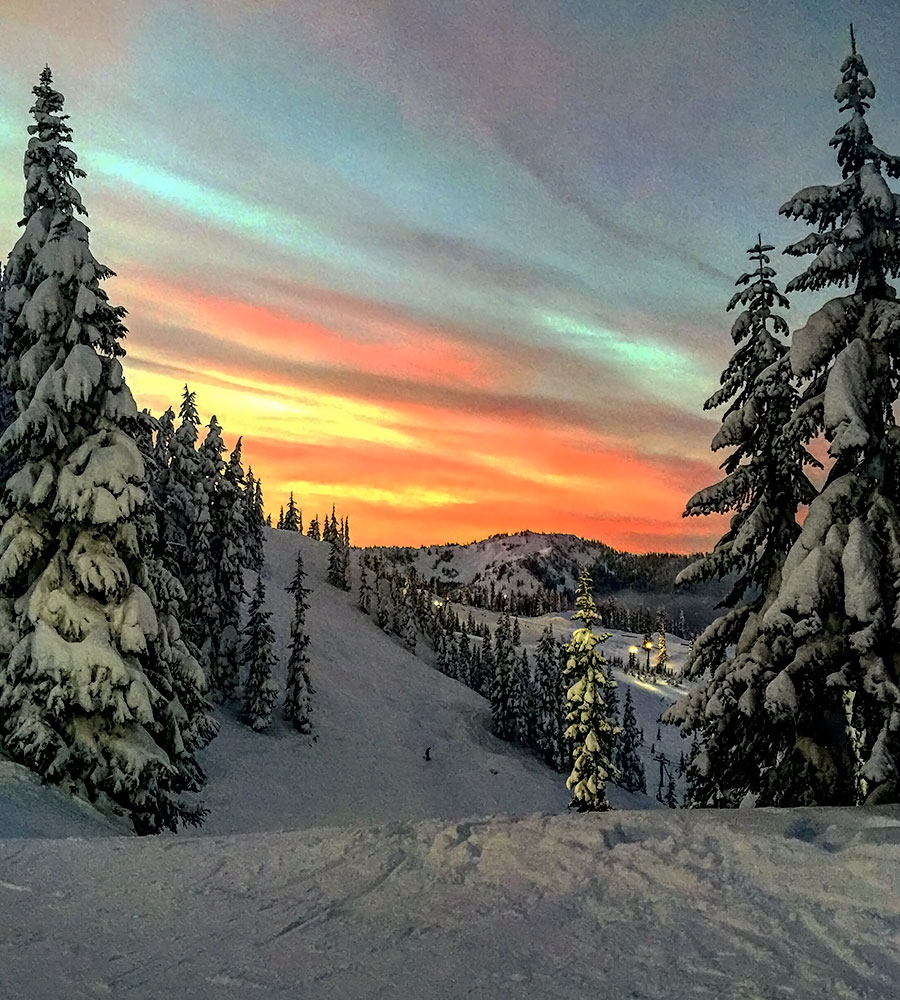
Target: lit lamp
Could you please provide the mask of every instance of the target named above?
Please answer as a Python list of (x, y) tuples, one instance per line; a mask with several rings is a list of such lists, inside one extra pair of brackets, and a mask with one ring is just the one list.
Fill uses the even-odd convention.
[(650, 652), (653, 648), (653, 644), (652, 640), (648, 640), (643, 643), (643, 648), (645, 648), (647, 652), (646, 669), (649, 674), (650, 668)]

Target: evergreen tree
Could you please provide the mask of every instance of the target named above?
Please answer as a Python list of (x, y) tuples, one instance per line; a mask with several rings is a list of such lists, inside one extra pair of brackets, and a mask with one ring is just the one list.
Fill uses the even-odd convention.
[(276, 530), (283, 530), (285, 526), (285, 517), (283, 504), (279, 510), (279, 514), (276, 526)]
[(239, 624), (244, 595), (243, 571), (246, 559), (246, 539), (248, 534), (246, 497), (244, 493), (245, 477), (242, 466), (242, 439), (239, 437), (222, 474), (217, 478), (216, 487), (212, 495), (212, 562), (215, 591), (219, 613), (212, 636), (210, 668), (210, 687), (223, 701), (233, 699), (237, 692), (239, 681)]
[(308, 533), (308, 537), (317, 541), (321, 540), (320, 526), (319, 524), (318, 515), (316, 514), (309, 524)]
[(851, 34), (851, 55), (844, 61), (835, 95), (842, 113), (851, 113), (831, 140), (842, 172), (841, 183), (804, 188), (781, 207), (782, 214), (810, 222), (817, 230), (785, 250), (792, 255), (816, 254), (811, 264), (787, 286), (789, 291), (817, 291), (832, 285), (854, 289), (824, 304), (794, 336), (790, 352), (791, 370), (805, 386), (788, 428), (806, 441), (821, 433), (829, 444), (831, 466), (821, 492), (812, 499), (800, 533), (769, 587), (751, 642), (742, 634), (733, 660), (720, 669), (677, 714), (687, 731), (699, 733), (703, 747), (688, 766), (692, 803), (734, 805), (746, 799), (760, 805), (841, 805), (899, 799), (897, 763), (900, 758), (900, 670), (897, 658), (900, 630), (896, 610), (900, 605), (900, 482), (894, 409), (900, 381), (900, 304), (888, 280), (900, 272), (900, 198), (891, 192), (883, 176), (900, 177), (900, 160), (875, 145), (865, 117), (875, 90)]
[(629, 792), (642, 792), (646, 794), (647, 789), (645, 769), (641, 759), (639, 749), (642, 741), (636, 718), (630, 686), (626, 690), (622, 720), (622, 730), (616, 745), (615, 762), (620, 775), (617, 783)]
[(533, 692), (535, 743), (536, 748), (551, 764), (558, 755), (560, 737), (564, 730), (565, 713), (561, 706), (560, 692), (564, 690), (562, 671), (563, 664), (559, 652), (559, 646), (553, 635), (552, 628), (548, 625), (543, 631), (537, 645), (534, 672)]
[(660, 632), (658, 638), (658, 650), (655, 662), (655, 669), (658, 675), (663, 676), (668, 675), (668, 656), (667, 652), (665, 632)]
[(326, 517), (322, 532), (322, 540), (328, 542), (334, 543), (339, 537), (335, 507), (333, 504), (332, 512), (330, 518)]
[(291, 644), (287, 668), (287, 678), (283, 710), (284, 718), (292, 723), (302, 735), (311, 734), (311, 695), (315, 693), (311, 684), (308, 668), (309, 664), (308, 649), (310, 639), (306, 629), (306, 614), (309, 609), (308, 599), (310, 592), (305, 586), (305, 574), (302, 552), (298, 550), (295, 574), (286, 590), (294, 596), (294, 612), (290, 628)]
[(611, 808), (606, 798), (606, 782), (618, 780), (619, 774), (613, 762), (618, 726), (608, 718), (606, 703), (607, 690), (615, 684), (606, 671), (604, 659), (596, 646), (610, 636), (594, 634), (592, 626), (600, 621), (591, 593), (591, 576), (586, 566), (581, 573), (576, 599), (576, 612), (572, 617), (584, 625), (575, 631), (567, 647), (568, 659), (564, 675), (570, 683), (567, 694), (568, 704), (566, 739), (570, 747), (573, 767), (566, 786), (572, 793), (570, 807), (583, 811), (604, 811)]
[(264, 533), (265, 521), (261, 480), (255, 479), (250, 467), (247, 472), (244, 496), (245, 501), (244, 514), (246, 529), (243, 563), (244, 567), (258, 573), (262, 571), (264, 560)]
[(344, 561), (342, 547), (342, 542), (340, 536), (335, 532), (334, 536), (329, 539), (330, 547), (327, 575), (327, 582), (332, 586), (344, 589)]
[[(0, 378), (0, 437), (18, 416), (15, 397), (11, 387), (4, 378)], [(5, 302), (7, 274), (5, 269), (0, 268), (0, 371), (2, 371), (8, 356), (6, 344), (5, 323)], [(0, 450), (0, 499), (2, 497), (6, 482), (9, 476), (15, 469), (17, 455), (11, 452)]]
[(189, 604), (192, 609), (191, 634), (210, 683), (210, 692), (216, 700), (223, 700), (232, 694), (217, 673), (217, 643), (220, 631), (221, 609), (216, 584), (216, 527), (213, 522), (215, 499), (224, 467), (223, 454), (225, 449), (217, 419), (212, 415), (204, 441), (197, 450), (197, 478), (194, 483), (197, 517), (190, 536), (192, 548), (192, 570), (183, 580)]
[(663, 801), (666, 806), (672, 809), (678, 808), (677, 796), (674, 777), (670, 772), (668, 780), (667, 789)]
[(243, 718), (245, 723), (257, 732), (263, 731), (271, 725), (272, 710), (278, 697), (278, 687), (272, 677), (272, 669), (275, 663), (274, 645), (275, 636), (270, 624), (271, 613), (265, 610), (266, 590), (261, 575), (257, 581), (249, 609), (242, 652), (247, 669), (243, 703)]
[(53, 89), (51, 71), (46, 67), (36, 88), (25, 167), (24, 231), (10, 255), (6, 276), (3, 382), (16, 397), (18, 414), (0, 440), (0, 452), (12, 467), (0, 515), (0, 742), (4, 754), (37, 772), (47, 782), (62, 784), (128, 815), (136, 832), (151, 833), (201, 821), (205, 810), (179, 797), (203, 783), (194, 755), (216, 732), (202, 697), (203, 674), (182, 644), (167, 595), (155, 589), (164, 579), (150, 546), (155, 526), (144, 459), (136, 438), (146, 434), (121, 369), (124, 308), (111, 305), (100, 283), (114, 274), (91, 255), (88, 228), (74, 216), (86, 213), (72, 180), (86, 175), (77, 166), (61, 95)]
[(389, 585), (383, 574), (383, 564), (378, 558), (375, 569), (375, 616), (376, 624), (384, 631), (389, 631), (391, 619), (390, 604), (387, 593)]
[(411, 653), (415, 654), (416, 650), (418, 636), (414, 616), (411, 608), (407, 604), (405, 607), (405, 615), (401, 633), (405, 646)]
[(299, 516), (299, 512), (294, 499), (293, 491), (291, 490), (287, 507), (284, 511), (280, 526), (282, 529), (296, 532), (300, 530), (299, 526), (300, 522)]
[(341, 566), (341, 583), (342, 589), (349, 592), (351, 588), (350, 579), (350, 540), (349, 517), (342, 519), (341, 546), (342, 565)]
[(512, 740), (516, 738), (521, 727), (522, 703), (524, 694), (519, 685), (519, 676), (516, 666), (515, 650), (512, 644), (512, 627), (508, 610), (501, 615), (494, 637), (493, 666), (493, 674), (490, 691), (491, 708), (494, 732), (501, 739)]
[(360, 569), (359, 592), (358, 606), (361, 611), (368, 615), (371, 611), (372, 593), (368, 575), (369, 557), (367, 553), (360, 553)]
[(516, 721), (516, 738), (525, 745), (533, 747), (535, 743), (536, 726), (535, 707), (532, 695), (531, 670), (527, 650), (522, 649), (521, 655), (517, 656), (515, 662), (515, 686), (520, 693), (518, 717)]
[(457, 671), (457, 675), (459, 680), (468, 687), (472, 687), (472, 654), (468, 631), (464, 627), (458, 637), (456, 653)]

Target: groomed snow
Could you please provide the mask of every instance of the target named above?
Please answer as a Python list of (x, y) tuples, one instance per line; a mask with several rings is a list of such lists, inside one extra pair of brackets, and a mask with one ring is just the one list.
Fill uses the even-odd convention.
[(447, 820), (224, 837), (192, 836), (102, 840), (19, 840), (0, 843), (0, 898), (7, 918), (0, 942), (0, 995), (9, 1000), (120, 998), (356, 1000), (366, 998), (457, 1000), (631, 998), (776, 1000), (889, 1000), (900, 978), (899, 814), (895, 811), (681, 812), (666, 811)]

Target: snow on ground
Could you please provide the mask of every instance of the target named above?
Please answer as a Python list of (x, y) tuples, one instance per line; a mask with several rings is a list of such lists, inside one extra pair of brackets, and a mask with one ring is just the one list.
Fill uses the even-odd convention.
[[(610, 790), (617, 813), (568, 816), (564, 780), (528, 753), (492, 737), (487, 702), (410, 654), (355, 609), (354, 598), (324, 584), (327, 546), (284, 532), (271, 532), (265, 578), (284, 663), (291, 598), (284, 591), (302, 544), (313, 591), (309, 619), (318, 740), (312, 745), (278, 720), (266, 734), (253, 734), (229, 711), (221, 714), (222, 732), (202, 758), (211, 778), (204, 797), (211, 813), (202, 831), (138, 839), (14, 765), (0, 762), (0, 996), (6, 1000), (77, 1000), (81, 998), (340, 998), (590, 998), (891, 998), (900, 979), (900, 810), (687, 812), (658, 809), (653, 799)], [(676, 691), (619, 676), (632, 690), (648, 743), (654, 741), (657, 716)], [(572, 623), (552, 618), (522, 622), (524, 641), (531, 645), (549, 621), (563, 638)], [(622, 655), (635, 638), (615, 633), (606, 644), (607, 655)], [(663, 728), (663, 750), (677, 760), (678, 734)], [(684, 652), (672, 641), (668, 649), (675, 662)]]
[(776, 1000), (890, 1000), (900, 981), (900, 811), (886, 810), (706, 813), (662, 810), (604, 814), (446, 820), (223, 837), (199, 836), (60, 841), (20, 840), (0, 842), (0, 899), (7, 918), (0, 940), (0, 994), (7, 1000), (77, 1000), (94, 997), (241, 1000), (396, 998), (450, 1000), (631, 998)]

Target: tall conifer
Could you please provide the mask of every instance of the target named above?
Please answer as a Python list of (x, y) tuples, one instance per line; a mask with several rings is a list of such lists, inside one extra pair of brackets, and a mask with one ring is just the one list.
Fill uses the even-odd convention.
[(287, 677), (284, 704), (284, 716), (301, 734), (308, 735), (311, 731), (311, 697), (314, 693), (309, 674), (309, 662), (308, 649), (310, 641), (306, 625), (306, 614), (309, 609), (308, 599), (310, 592), (305, 585), (306, 577), (301, 551), (298, 550), (296, 569), (291, 582), (286, 589), (294, 598), (294, 610), (290, 628), (291, 643), (287, 669)]
[(572, 792), (570, 807), (583, 811), (604, 811), (611, 808), (606, 798), (606, 782), (618, 780), (618, 772), (613, 762), (616, 737), (620, 728), (609, 718), (607, 706), (608, 690), (616, 685), (607, 672), (604, 659), (596, 646), (609, 635), (593, 633), (593, 626), (599, 623), (599, 618), (591, 593), (592, 582), (589, 570), (585, 567), (581, 573), (576, 598), (576, 610), (572, 620), (583, 622), (582, 627), (575, 630), (567, 648), (568, 657), (565, 673), (569, 686), (567, 693), (568, 705), (566, 739), (570, 748), (572, 768), (566, 787)]
[(53, 89), (48, 67), (36, 87), (25, 167), (24, 231), (9, 258), (6, 293), (4, 384), (16, 393), (18, 414), (0, 439), (0, 451), (14, 466), (4, 498), (0, 534), (0, 745), (7, 755), (39, 773), (46, 781), (65, 784), (128, 815), (136, 832), (151, 833), (202, 820), (203, 808), (180, 800), (181, 792), (198, 788), (204, 777), (193, 755), (216, 732), (202, 697), (203, 675), (182, 644), (169, 595), (156, 591), (164, 576), (154, 571), (151, 543), (153, 525), (145, 463), (136, 439), (142, 424), (121, 368), (124, 308), (112, 306), (100, 283), (114, 273), (92, 257), (88, 228), (75, 217), (86, 212), (71, 180), (85, 176), (77, 166), (62, 95)]

